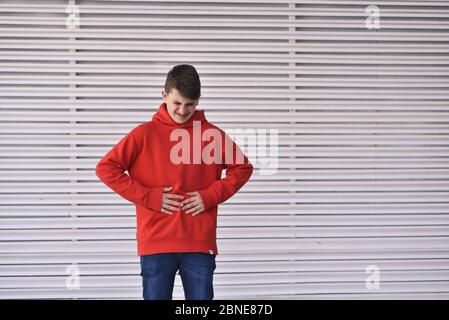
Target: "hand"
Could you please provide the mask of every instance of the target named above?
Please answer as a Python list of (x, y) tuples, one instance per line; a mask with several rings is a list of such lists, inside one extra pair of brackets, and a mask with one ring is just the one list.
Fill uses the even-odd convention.
[(162, 201), (162, 205), (160, 211), (169, 215), (171, 215), (174, 213), (169, 211), (170, 210), (177, 211), (181, 206), (181, 202), (174, 200), (170, 200), (173, 199), (183, 199), (182, 195), (166, 193), (166, 192), (171, 190), (174, 187), (164, 187), (163, 190)]
[(181, 202), (183, 210), (188, 209), (190, 209), (185, 212), (187, 214), (192, 213), (192, 216), (195, 216), (199, 214), (205, 210), (204, 206), (203, 201), (198, 191), (193, 191), (195, 192), (188, 192), (186, 193), (193, 196), (186, 199)]

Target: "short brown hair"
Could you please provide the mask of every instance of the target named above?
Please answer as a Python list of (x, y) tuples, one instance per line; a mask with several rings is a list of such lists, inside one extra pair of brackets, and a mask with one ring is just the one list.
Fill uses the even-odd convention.
[(168, 95), (170, 93), (171, 89), (176, 88), (182, 96), (190, 99), (195, 100), (199, 98), (201, 94), (201, 85), (199, 76), (196, 70), (192, 65), (185, 64), (181, 64), (175, 66), (168, 72), (165, 84), (165, 91)]

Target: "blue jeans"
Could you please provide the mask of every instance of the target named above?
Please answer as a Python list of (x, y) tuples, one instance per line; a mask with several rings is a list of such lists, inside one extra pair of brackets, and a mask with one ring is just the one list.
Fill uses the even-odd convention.
[(172, 300), (172, 296), (176, 272), (179, 270), (186, 300), (212, 300), (214, 296), (213, 285), (213, 274), (216, 267), (215, 260), (216, 256), (212, 254), (197, 252), (184, 252), (182, 253), (160, 253), (140, 256), (140, 260), (143, 292), (143, 298), (146, 300)]

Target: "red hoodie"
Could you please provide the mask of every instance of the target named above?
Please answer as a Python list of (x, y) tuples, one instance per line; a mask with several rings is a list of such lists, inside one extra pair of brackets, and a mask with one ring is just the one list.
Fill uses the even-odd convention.
[[(197, 110), (185, 124), (176, 124), (168, 113), (163, 102), (150, 121), (137, 126), (118, 142), (96, 165), (96, 176), (110, 188), (124, 198), (134, 203), (136, 208), (138, 255), (173, 252), (203, 252), (217, 255), (218, 251), (216, 242), (217, 206), (235, 194), (249, 179), (253, 171), (253, 166), (240, 149), (225, 132), (207, 121), (203, 110)], [(185, 195), (184, 199), (190, 197), (186, 192), (199, 191), (206, 210), (195, 216), (185, 213), (182, 208), (170, 215), (161, 212), (163, 187), (174, 186), (170, 192)], [(205, 146), (213, 144), (218, 152), (207, 149), (211, 155), (218, 155), (220, 141), (213, 138), (201, 139), (203, 131), (213, 128), (221, 137), (221, 161), (202, 161), (195, 164), (194, 143), (201, 147), (201, 155)], [(175, 145), (174, 151), (180, 146), (190, 149), (190, 162), (174, 164), (170, 157), (170, 152)], [(188, 139), (169, 138), (174, 129), (182, 129), (188, 132)], [(226, 177), (221, 178), (223, 169), (226, 169)], [(199, 132), (199, 127), (201, 134), (199, 138), (193, 131)], [(238, 155), (243, 158), (245, 162), (239, 161)], [(230, 148), (225, 145), (232, 145), (232, 154)], [(125, 174), (126, 169), (129, 175)]]

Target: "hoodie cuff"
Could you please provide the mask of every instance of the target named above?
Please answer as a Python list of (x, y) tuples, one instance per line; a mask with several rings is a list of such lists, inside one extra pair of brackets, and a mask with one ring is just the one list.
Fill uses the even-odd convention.
[(161, 186), (162, 187), (157, 187), (148, 189), (147, 194), (145, 205), (148, 208), (158, 212), (161, 212), (162, 202), (163, 191), (163, 187)]
[(213, 207), (217, 206), (217, 203), (215, 199), (213, 191), (212, 191), (208, 189), (202, 189), (198, 191), (202, 199), (205, 210), (206, 211), (212, 208)]

